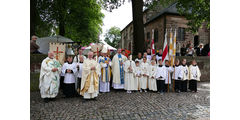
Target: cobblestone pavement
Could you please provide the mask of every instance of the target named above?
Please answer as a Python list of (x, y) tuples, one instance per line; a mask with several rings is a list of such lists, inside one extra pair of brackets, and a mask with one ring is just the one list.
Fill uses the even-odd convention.
[(126, 91), (116, 91), (112, 90), (110, 93), (100, 94), (96, 100), (83, 101), (82, 97), (68, 98), (63, 98), (62, 92), (58, 95), (55, 101), (51, 101), (48, 103), (44, 103), (40, 96), (40, 92), (31, 92), (30, 114), (30, 118), (33, 120), (38, 119), (42, 120), (46, 119), (57, 120), (79, 120), (84, 119), (99, 120), (116, 119), (114, 120), (127, 119), (127, 120), (134, 119), (139, 120), (137, 119), (156, 120), (156, 119), (163, 120), (190, 120), (194, 119), (199, 120), (210, 120), (210, 83), (203, 82), (205, 83), (198, 83), (198, 93), (193, 93), (189, 92), (185, 93), (174, 93), (172, 92), (161, 95), (157, 93), (151, 92), (144, 93), (136, 92), (129, 94), (126, 93)]

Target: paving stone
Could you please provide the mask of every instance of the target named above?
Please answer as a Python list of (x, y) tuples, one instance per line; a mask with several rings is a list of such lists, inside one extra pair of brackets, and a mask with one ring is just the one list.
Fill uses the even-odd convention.
[(60, 92), (55, 101), (51, 101), (48, 103), (44, 103), (40, 96), (40, 92), (31, 92), (30, 113), (30, 118), (33, 120), (39, 120), (37, 119), (46, 120), (82, 120), (90, 119), (103, 120), (107, 119), (112, 120), (112, 119), (131, 120), (133, 119), (138, 120), (157, 120), (161, 119), (168, 120), (166, 119), (172, 120), (176, 119), (177, 120), (195, 119), (206, 120), (210, 120), (210, 83), (206, 82), (202, 82), (198, 84), (198, 93), (185, 92), (181, 93), (164, 93), (163, 95), (150, 91), (146, 93), (134, 92), (130, 94), (126, 94), (126, 92), (122, 90), (119, 91), (113, 90), (109, 93), (102, 94), (97, 97), (97, 100), (91, 100), (84, 102), (83, 101), (82, 97), (68, 98), (70, 99), (63, 98), (62, 92)]

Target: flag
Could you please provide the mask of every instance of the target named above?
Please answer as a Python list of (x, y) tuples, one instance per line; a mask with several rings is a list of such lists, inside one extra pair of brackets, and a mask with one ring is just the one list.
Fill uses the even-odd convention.
[(151, 54), (154, 55), (155, 54), (154, 41), (154, 30), (152, 28), (152, 36), (151, 49)]
[(163, 50), (162, 58), (163, 64), (164, 66), (165, 64), (165, 60), (168, 59), (168, 51), (167, 38), (167, 30), (166, 30), (164, 43)]
[(176, 28), (175, 30), (174, 36), (173, 47), (173, 54), (172, 55), (173, 57), (171, 61), (171, 65), (173, 65), (175, 61), (176, 51)]
[(172, 27), (170, 30), (170, 37), (169, 46), (169, 50), (170, 64), (172, 67), (173, 63), (172, 65), (173, 60), (173, 40), (172, 36), (173, 38), (172, 33)]

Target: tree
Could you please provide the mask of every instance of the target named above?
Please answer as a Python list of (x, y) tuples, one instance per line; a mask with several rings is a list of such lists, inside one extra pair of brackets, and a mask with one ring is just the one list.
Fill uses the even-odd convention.
[[(133, 50), (133, 54), (137, 54), (139, 52), (143, 52), (145, 50), (145, 46), (143, 46), (145, 43), (144, 39), (144, 35), (143, 14), (143, 0), (132, 0), (132, 4), (133, 22), (133, 43), (134, 45)], [(119, 7), (123, 4), (124, 4), (125, 0), (101, 0), (101, 3), (103, 7), (107, 10), (111, 12), (113, 9), (117, 9)]]
[(164, 6), (168, 5), (168, 4), (177, 2), (177, 6), (176, 4), (177, 10), (180, 14), (181, 15), (185, 16), (188, 21), (187, 25), (190, 27), (186, 30), (188, 30), (193, 33), (196, 33), (201, 26), (202, 28), (202, 26), (204, 22), (209, 30), (210, 28), (210, 0), (146, 0), (146, 2), (145, 6), (149, 8), (152, 8), (160, 4)]
[[(160, 4), (163, 6), (169, 5), (170, 3), (177, 2), (177, 9), (180, 14), (186, 16), (187, 20), (189, 20), (188, 24), (189, 28), (187, 29), (194, 33), (198, 30), (199, 27), (201, 27), (202, 23), (206, 23), (208, 28), (210, 28), (210, 0), (132, 0), (132, 6), (133, 20), (133, 24), (134, 32), (133, 30), (134, 45), (133, 54), (137, 54), (137, 52), (141, 52), (146, 49), (146, 47), (142, 45), (145, 44), (144, 37), (144, 28), (142, 20), (143, 18), (143, 7), (149, 8), (150, 9), (154, 7), (156, 5)], [(123, 4), (124, 4), (125, 0), (100, 0), (103, 7), (107, 10), (111, 12), (113, 9), (117, 9), (119, 7)]]
[[(91, 42), (96, 42), (101, 32), (101, 27), (103, 23), (102, 19), (103, 19), (104, 15), (101, 11), (101, 7), (97, 2), (96, 0), (35, 0), (37, 1), (36, 8), (38, 13), (40, 13), (36, 16), (39, 17), (42, 23), (44, 24), (38, 28), (45, 29), (47, 29), (47, 33), (51, 33), (53, 32), (60, 35), (67, 37), (73, 40), (73, 41), (77, 41), (82, 43), (82, 45), (86, 45), (90, 43)], [(49, 28), (45, 28), (43, 25), (47, 26)], [(42, 31), (37, 31), (36, 33), (40, 32), (45, 30), (40, 30)], [(30, 21), (33, 22), (35, 21)]]
[(111, 27), (107, 32), (108, 33), (105, 33), (104, 37), (106, 38), (103, 40), (113, 47), (117, 48), (118, 46), (118, 44), (121, 38), (120, 28), (113, 26), (115, 27)]

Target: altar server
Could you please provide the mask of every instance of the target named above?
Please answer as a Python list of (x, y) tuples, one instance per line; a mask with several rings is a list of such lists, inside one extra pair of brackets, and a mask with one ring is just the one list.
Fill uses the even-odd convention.
[(189, 67), (189, 80), (190, 78), (189, 84), (189, 88), (191, 91), (192, 92), (197, 92), (197, 81), (201, 81), (200, 80), (201, 73), (198, 66), (197, 67), (197, 63), (196, 60), (193, 60), (191, 65)]
[(182, 66), (179, 65), (180, 61), (179, 63), (179, 59), (178, 58), (175, 62), (173, 75), (172, 76), (173, 81), (174, 79), (175, 84), (174, 88), (176, 93), (177, 91), (179, 93), (181, 89), (181, 81), (183, 77), (183, 73)]

